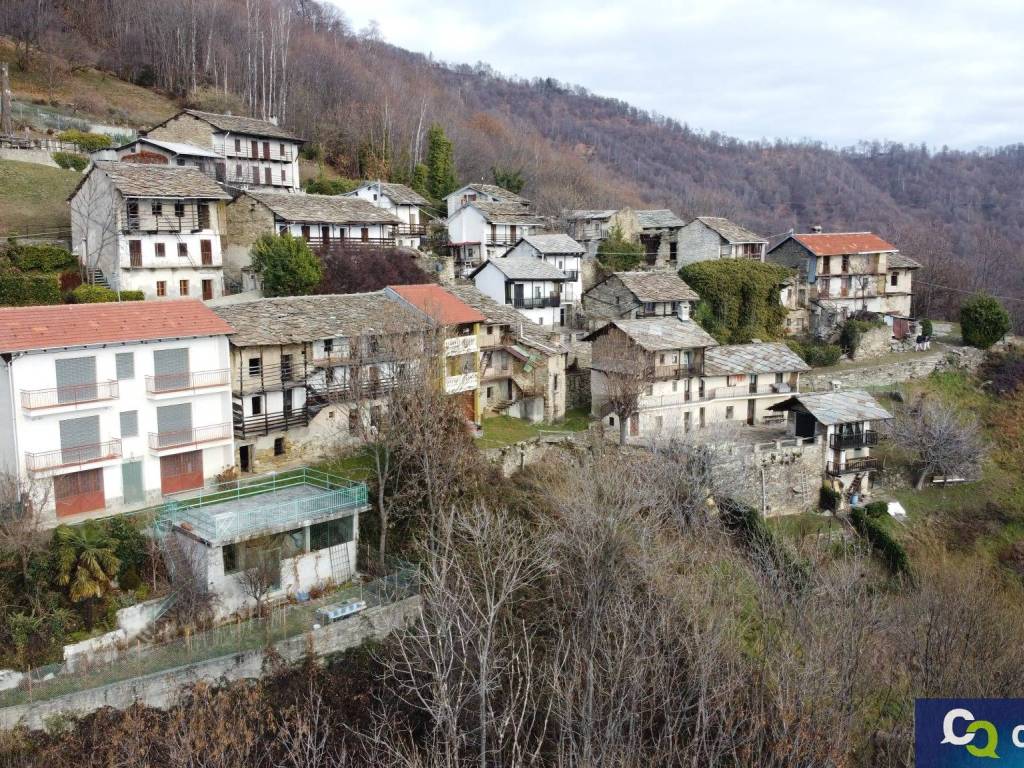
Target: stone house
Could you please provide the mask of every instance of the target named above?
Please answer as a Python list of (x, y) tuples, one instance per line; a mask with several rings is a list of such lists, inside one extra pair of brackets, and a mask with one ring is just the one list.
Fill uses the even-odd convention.
[(427, 233), (430, 217), (426, 210), (430, 203), (423, 197), (405, 184), (378, 181), (365, 181), (356, 189), (344, 196), (361, 199), (393, 214), (399, 221), (395, 234), (397, 244), (407, 247), (419, 247)]
[(693, 308), (699, 300), (699, 296), (674, 272), (634, 271), (609, 274), (583, 295), (582, 308), (592, 330), (608, 321), (673, 316), (685, 319), (690, 317)]
[(499, 413), (532, 421), (553, 421), (564, 418), (567, 406), (566, 362), (569, 349), (562, 341), (561, 334), (551, 332), (526, 319), (512, 307), (495, 301), (472, 286), (456, 286), (448, 289), (463, 301), (478, 310), (485, 318), (479, 334), (481, 353), (481, 405), (484, 412)]
[(618, 230), (625, 239), (641, 243), (644, 247), (646, 256), (645, 261), (649, 266), (663, 266), (673, 264), (676, 260), (678, 235), (685, 223), (672, 211), (665, 209), (647, 209), (637, 210), (626, 208), (617, 210), (575, 210), (565, 214), (570, 236), (585, 246), (588, 256), (596, 256), (601, 242), (608, 238), (613, 230)]
[(73, 249), (89, 280), (120, 290), (140, 290), (148, 300), (169, 297), (215, 299), (224, 293), (224, 282), (221, 237), (225, 229), (225, 202), (231, 198), (217, 183), (194, 167), (95, 161), (69, 197)]
[(644, 246), (648, 266), (670, 266), (676, 264), (678, 256), (678, 239), (685, 222), (670, 210), (666, 209), (635, 210), (638, 226), (640, 243)]
[(702, 216), (694, 219), (681, 229), (678, 236), (678, 256), (676, 260), (677, 268), (694, 262), (724, 259), (746, 259), (764, 261), (768, 243), (767, 239), (734, 223), (727, 218)]
[(93, 154), (94, 159), (111, 159), (121, 162), (142, 163), (189, 167), (193, 167), (216, 180), (223, 165), (223, 158), (211, 149), (184, 143), (155, 139), (140, 135), (133, 141), (112, 150), (103, 150)]
[(214, 166), (214, 179), (237, 188), (292, 192), (301, 190), (299, 171), (299, 150), (305, 141), (271, 121), (185, 109), (163, 122), (140, 133), (143, 138), (189, 145), (205, 150), (211, 150), (221, 158)]

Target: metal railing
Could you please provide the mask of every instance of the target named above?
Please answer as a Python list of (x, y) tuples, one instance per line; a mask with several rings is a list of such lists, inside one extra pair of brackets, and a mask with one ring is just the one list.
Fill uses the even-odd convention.
[(826, 472), (831, 476), (840, 476), (845, 474), (858, 473), (881, 469), (882, 463), (880, 459), (869, 457), (852, 459), (839, 463), (830, 460), (826, 465)]
[(202, 371), (159, 374), (145, 377), (146, 383), (146, 391), (151, 394), (158, 394), (183, 390), (189, 390), (212, 387), (223, 386), (230, 383), (230, 376), (228, 368)]
[(830, 438), (830, 448), (836, 450), (855, 449), (874, 446), (878, 444), (880, 436), (878, 432), (869, 430), (861, 433), (841, 435), (839, 434), (833, 434)]
[(513, 308), (522, 309), (556, 308), (561, 305), (561, 296), (550, 296), (548, 297), (513, 297), (512, 304)]
[(35, 472), (74, 466), (79, 466), (121, 457), (122, 453), (121, 439), (112, 439), (103, 442), (66, 447), (50, 451), (25, 454), (26, 468), (30, 471)]
[(27, 410), (41, 409), (115, 399), (119, 397), (118, 381), (114, 380), (84, 384), (68, 385), (54, 388), (34, 390), (21, 390), (21, 397), (22, 407)]
[(233, 434), (231, 422), (213, 425), (161, 432), (149, 432), (149, 445), (151, 450), (161, 450), (181, 447), (215, 441), (230, 439)]

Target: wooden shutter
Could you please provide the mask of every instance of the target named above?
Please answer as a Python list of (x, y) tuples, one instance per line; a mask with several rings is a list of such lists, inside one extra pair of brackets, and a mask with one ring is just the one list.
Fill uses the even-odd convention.
[(141, 241), (137, 240), (128, 240), (129, 247), (130, 267), (142, 267), (142, 260)]
[(61, 359), (55, 361), (58, 403), (71, 403), (89, 401), (97, 399), (98, 394), (96, 384), (96, 360), (94, 356)]
[(201, 260), (201, 265), (209, 266), (213, 264), (212, 247), (212, 241), (203, 239), (205, 240), (200, 240)]

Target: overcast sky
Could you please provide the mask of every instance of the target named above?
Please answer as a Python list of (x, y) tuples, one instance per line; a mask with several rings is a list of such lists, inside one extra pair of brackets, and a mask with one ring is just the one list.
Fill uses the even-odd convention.
[(884, 139), (968, 148), (1021, 142), (1024, 131), (1024, 0), (908, 0), (837, 2), (830, 0), (697, 0), (673, 2), (638, 0), (608, 4), (570, 0), (433, 0), (335, 0), (358, 31), (375, 20), (386, 41), (449, 62), (488, 63), (501, 73), (527, 77), (548, 76), (679, 119), (698, 129), (715, 130), (745, 139), (785, 137), (817, 139), (845, 146), (861, 139)]

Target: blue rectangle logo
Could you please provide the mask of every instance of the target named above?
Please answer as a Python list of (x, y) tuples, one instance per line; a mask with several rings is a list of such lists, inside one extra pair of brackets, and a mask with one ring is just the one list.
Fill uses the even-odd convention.
[(1001, 768), (1024, 768), (1024, 699), (916, 699), (915, 704), (915, 763), (918, 768), (960, 768), (992, 765)]

